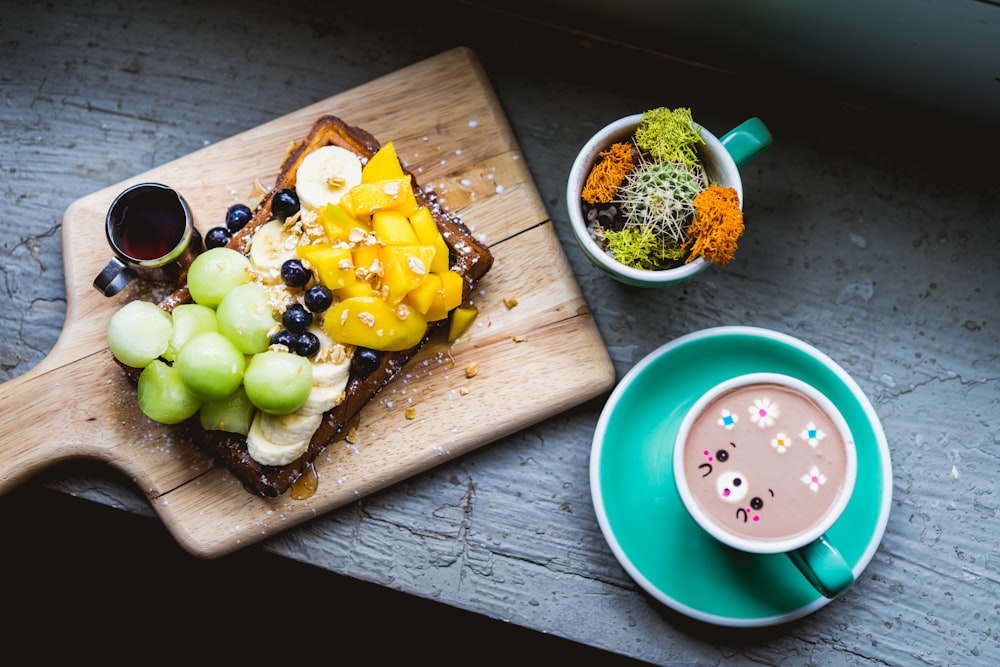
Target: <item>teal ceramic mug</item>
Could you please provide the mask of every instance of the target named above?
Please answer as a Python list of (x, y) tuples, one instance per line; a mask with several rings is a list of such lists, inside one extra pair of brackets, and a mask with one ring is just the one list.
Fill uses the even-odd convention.
[[(571, 228), (581, 250), (598, 268), (622, 283), (640, 287), (660, 287), (682, 282), (704, 271), (712, 263), (700, 257), (688, 263), (672, 268), (660, 270), (643, 270), (617, 262), (595, 238), (591, 222), (586, 219), (582, 206), (581, 195), (590, 172), (602, 152), (613, 143), (626, 140), (633, 135), (643, 117), (641, 113), (624, 117), (605, 126), (591, 137), (575, 158), (568, 177), (566, 196)], [(698, 128), (703, 143), (696, 148), (710, 182), (736, 190), (742, 210), (744, 199), (743, 187), (739, 169), (754, 158), (773, 141), (771, 133), (762, 120), (753, 116), (719, 138), (700, 124)]]
[(673, 463), (674, 481), (688, 514), (712, 537), (731, 548), (748, 553), (787, 555), (811, 584), (825, 597), (834, 598), (854, 584), (853, 571), (826, 534), (848, 505), (857, 477), (857, 457), (851, 429), (835, 405), (814, 387), (798, 379), (778, 373), (752, 373), (728, 379), (705, 392), (686, 413), (674, 442)]

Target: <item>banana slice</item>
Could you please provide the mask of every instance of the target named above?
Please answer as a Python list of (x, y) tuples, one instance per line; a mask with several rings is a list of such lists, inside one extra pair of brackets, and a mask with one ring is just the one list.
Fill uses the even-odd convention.
[(294, 237), (284, 234), (284, 224), (278, 220), (271, 220), (260, 227), (254, 234), (251, 240), (249, 256), (252, 263), (264, 281), (270, 284), (281, 281), (280, 271), (282, 265), (285, 261), (296, 257), (295, 249), (297, 242)]
[(318, 427), (322, 419), (321, 415), (304, 415), (297, 412), (286, 415), (277, 416), (258, 411), (254, 418), (247, 436), (248, 453), (255, 460), (264, 465), (281, 466), (292, 462), (304, 453), (314, 432)]
[(320, 148), (306, 156), (298, 168), (295, 188), (302, 205), (309, 208), (318, 209), (328, 203), (338, 203), (343, 195), (351, 188), (361, 183), (362, 165), (357, 155), (346, 149), (333, 145)]
[(346, 359), (340, 363), (329, 362), (313, 363), (313, 384), (310, 394), (305, 403), (297, 411), (302, 414), (312, 414), (321, 415), (339, 403), (348, 382), (350, 369), (350, 360)]

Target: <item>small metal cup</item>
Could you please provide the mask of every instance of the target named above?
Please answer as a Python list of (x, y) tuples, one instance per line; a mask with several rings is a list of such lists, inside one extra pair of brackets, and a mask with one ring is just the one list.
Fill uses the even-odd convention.
[(106, 219), (106, 236), (114, 256), (94, 280), (94, 288), (109, 297), (118, 293), (134, 278), (163, 283), (176, 283), (204, 247), (201, 235), (195, 227), (191, 210), (182, 196), (170, 187), (157, 183), (141, 183), (128, 188), (118, 195), (109, 209)]

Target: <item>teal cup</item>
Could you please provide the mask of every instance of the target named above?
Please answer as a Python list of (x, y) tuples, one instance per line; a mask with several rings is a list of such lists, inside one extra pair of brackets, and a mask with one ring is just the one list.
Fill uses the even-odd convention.
[(787, 555), (804, 577), (826, 598), (835, 598), (855, 583), (852, 568), (826, 534), (843, 513), (853, 492), (857, 476), (857, 455), (851, 429), (833, 402), (812, 386), (791, 376), (764, 371), (730, 378), (707, 390), (686, 413), (673, 444), (673, 477), (686, 511), (702, 529), (727, 547), (746, 553)]

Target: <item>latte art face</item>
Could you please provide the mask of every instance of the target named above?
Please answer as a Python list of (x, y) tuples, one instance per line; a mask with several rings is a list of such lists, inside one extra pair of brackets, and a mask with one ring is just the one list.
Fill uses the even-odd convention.
[(853, 485), (853, 443), (833, 415), (813, 397), (793, 387), (773, 382), (758, 382), (727, 389), (707, 402), (692, 420), (682, 449), (681, 472), (700, 519), (713, 525), (713, 532), (739, 540), (749, 540), (761, 543), (794, 540), (829, 522), (830, 513), (839, 512)]

